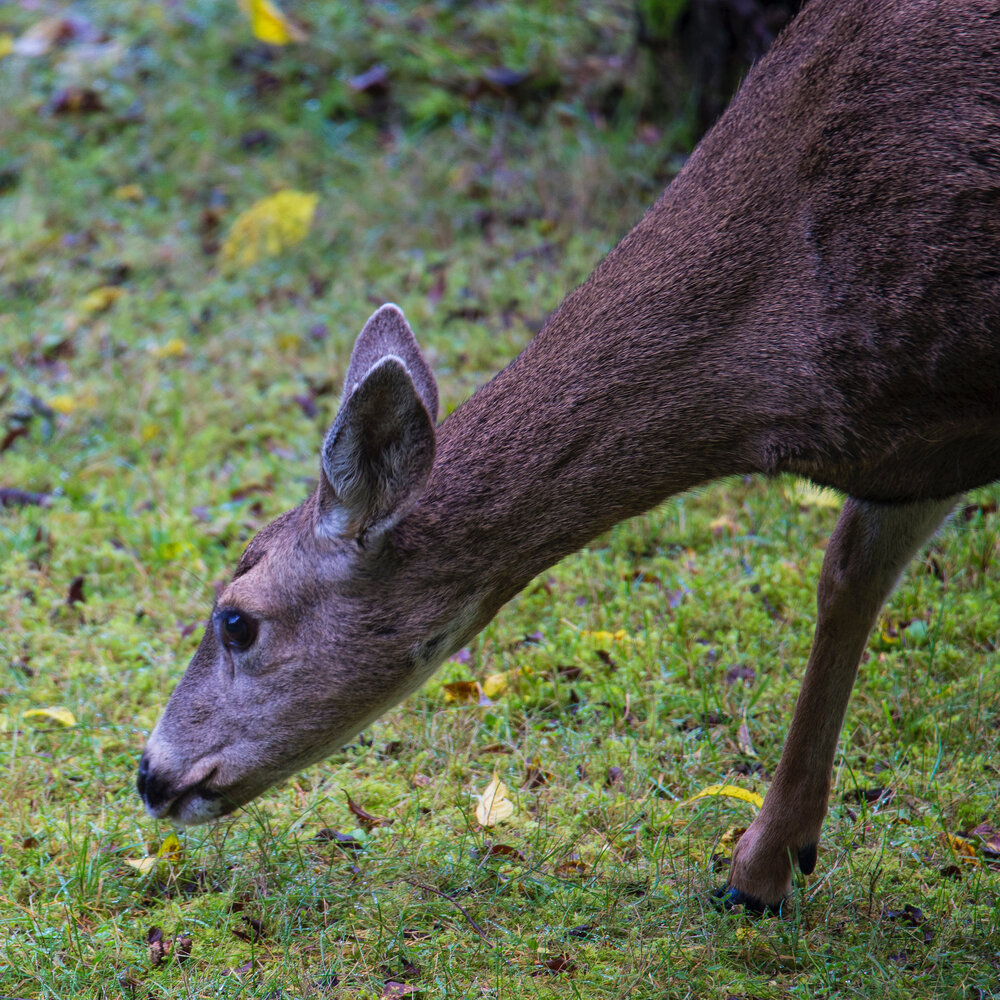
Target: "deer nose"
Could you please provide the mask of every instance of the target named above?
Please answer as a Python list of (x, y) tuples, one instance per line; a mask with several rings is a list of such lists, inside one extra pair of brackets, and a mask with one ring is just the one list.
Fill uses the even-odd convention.
[(157, 774), (151, 767), (149, 751), (145, 751), (140, 759), (136, 781), (137, 792), (144, 802), (148, 811), (153, 815), (159, 814), (162, 806), (169, 803), (174, 796), (171, 792), (170, 783)]

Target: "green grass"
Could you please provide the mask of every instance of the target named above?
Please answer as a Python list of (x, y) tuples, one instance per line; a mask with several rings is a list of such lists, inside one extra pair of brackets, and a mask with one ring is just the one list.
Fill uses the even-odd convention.
[[(784, 920), (718, 914), (708, 902), (752, 807), (726, 799), (684, 803), (703, 786), (727, 780), (762, 792), (777, 761), (810, 640), (816, 577), (836, 511), (790, 503), (787, 482), (727, 481), (623, 525), (539, 578), (430, 684), (346, 749), (215, 828), (184, 832), (182, 858), (143, 875), (125, 863), (155, 851), (170, 830), (145, 818), (132, 786), (142, 744), (197, 642), (213, 591), (256, 530), (308, 491), (356, 332), (378, 302), (402, 305), (438, 374), (447, 411), (507, 361), (641, 213), (679, 164), (690, 126), (639, 117), (630, 66), (628, 9), (599, 4), (455, 5), (439, 0), (419, 6), (297, 4), (312, 41), (274, 54), (254, 44), (235, 4), (137, 5), (111, 2), (79, 7), (118, 47), (100, 63), (71, 45), (43, 58), (0, 58), (0, 434), (26, 429), (0, 456), (0, 485), (52, 494), (49, 507), (0, 508), (0, 997), (380, 997), (405, 981), (422, 997), (990, 997), (1000, 981), (1000, 873), (993, 859), (957, 859), (944, 836), (999, 822), (1000, 709), (996, 489), (975, 496), (985, 509), (951, 522), (907, 574), (870, 646), (842, 739), (818, 872), (798, 884)], [(283, 186), (318, 192), (321, 206), (309, 238), (281, 256), (232, 275), (217, 267), (214, 249), (240, 211)], [(495, 769), (509, 783), (518, 811), (502, 827), (479, 829), (473, 806)], [(510, 688), (487, 706), (449, 703), (442, 684), (510, 672)], [(105, 111), (55, 115), (53, 97), (70, 84), (93, 87)], [(513, 95), (483, 91), (476, 82), (497, 65), (531, 73), (531, 85)], [(390, 67), (390, 91), (379, 105), (347, 82), (380, 60)], [(76, 727), (29, 723), (23, 711), (60, 704), (73, 710)], [(106, 312), (86, 315), (81, 299), (108, 284), (125, 292)], [(45, 12), (0, 8), (0, 32), (20, 33)], [(343, 792), (393, 824), (364, 831), (348, 809)], [(146, 939), (153, 926), (175, 944), (159, 965)], [(357, 851), (316, 837), (326, 827), (357, 838)], [(74, 578), (83, 577), (84, 602), (66, 603)], [(118, 199), (116, 188), (137, 184), (140, 201)]]

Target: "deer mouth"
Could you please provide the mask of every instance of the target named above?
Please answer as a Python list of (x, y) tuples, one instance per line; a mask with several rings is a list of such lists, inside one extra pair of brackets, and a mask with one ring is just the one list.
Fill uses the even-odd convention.
[(197, 825), (211, 821), (236, 808), (236, 802), (230, 802), (220, 790), (210, 787), (210, 783), (216, 774), (216, 767), (198, 780), (177, 788), (171, 787), (171, 783), (150, 767), (148, 756), (144, 755), (139, 767), (136, 784), (138, 793), (143, 800), (148, 815), (155, 819), (169, 819), (182, 825)]
[[(194, 786), (184, 789), (165, 805), (165, 809), (161, 805), (157, 810), (158, 818), (167, 818), (178, 824), (185, 826), (193, 826), (207, 823), (219, 818), (237, 807), (237, 803), (228, 801), (220, 791), (208, 788), (205, 780)], [(153, 813), (147, 803), (147, 812)]]

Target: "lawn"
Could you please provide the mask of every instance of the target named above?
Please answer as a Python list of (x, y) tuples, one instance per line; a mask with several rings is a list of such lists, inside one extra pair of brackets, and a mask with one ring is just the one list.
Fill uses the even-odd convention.
[[(839, 501), (790, 481), (730, 480), (678, 499), (609, 533), (539, 577), (426, 686), (347, 747), (216, 826), (178, 832), (146, 818), (134, 789), (135, 763), (199, 637), (214, 594), (255, 532), (311, 489), (355, 335), (378, 303), (400, 303), (438, 376), (446, 413), (514, 356), (671, 179), (690, 147), (690, 121), (659, 118), (643, 102), (643, 66), (628, 5), (552, 0), (535, 4), (290, 4), (306, 39), (279, 48), (256, 41), (237, 3), (136, 4), (112, 0), (72, 8), (40, 0), (0, 6), (0, 73), (0, 797), (0, 997), (703, 998), (1000, 996), (1000, 729), (998, 488), (975, 493), (909, 570), (872, 637), (843, 733), (817, 873), (800, 879), (780, 919), (718, 912), (709, 899), (755, 806), (730, 796), (691, 797), (720, 782), (764, 793), (781, 748), (811, 638), (818, 571)], [(241, 213), (283, 189), (317, 196), (309, 231), (279, 251), (228, 239)], [(477, 821), (477, 799), (495, 774), (506, 782), (515, 810), (496, 826)]]

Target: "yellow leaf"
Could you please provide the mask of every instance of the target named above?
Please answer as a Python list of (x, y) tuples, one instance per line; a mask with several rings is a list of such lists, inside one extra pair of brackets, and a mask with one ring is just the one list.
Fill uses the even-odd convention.
[(508, 797), (509, 791), (505, 783), (498, 778), (495, 771), (493, 777), (481, 796), (475, 811), (475, 816), (480, 825), (485, 827), (492, 826), (510, 817), (514, 811), (514, 804)]
[(13, 51), (14, 45), (14, 40), (12, 35), (8, 33), (0, 33), (0, 59), (8, 55)]
[(283, 12), (269, 0), (241, 0), (240, 5), (250, 20), (253, 33), (258, 40), (274, 45), (283, 45), (293, 42), (305, 42), (307, 37), (303, 31), (287, 19)]
[(443, 684), (442, 686), (446, 703), (469, 703), (473, 704), (482, 703), (485, 696), (483, 689), (477, 681), (457, 681)]
[(797, 478), (792, 484), (784, 488), (783, 492), (787, 500), (801, 506), (825, 508), (839, 508), (841, 504), (841, 499), (835, 492), (827, 488), (818, 486), (807, 480)]
[(965, 838), (945, 832), (942, 837), (960, 861), (967, 864), (979, 864), (976, 846), (973, 842)]
[(113, 196), (116, 200), (140, 202), (144, 199), (145, 193), (141, 185), (133, 183), (119, 186), (114, 189)]
[(764, 798), (759, 794), (734, 785), (724, 784), (717, 784), (706, 787), (687, 800), (685, 804), (689, 804), (704, 797), (724, 796), (751, 803), (759, 809), (763, 804)]
[(48, 399), (48, 406), (56, 412), (64, 415), (72, 412), (77, 408), (78, 404), (76, 398), (69, 394), (58, 394)]
[(301, 339), (298, 335), (290, 333), (285, 333), (280, 335), (276, 338), (276, 342), (279, 349), (285, 351), (294, 351), (301, 345)]
[(273, 256), (304, 239), (310, 230), (318, 201), (318, 194), (292, 190), (283, 190), (256, 203), (240, 215), (234, 222), (220, 250), (220, 261), (225, 266), (246, 267), (265, 257)]
[(54, 721), (63, 726), (68, 727), (74, 726), (78, 723), (72, 712), (68, 709), (64, 707), (46, 707), (48, 708), (30, 709), (23, 712), (23, 718), (40, 718)]
[(161, 860), (170, 863), (182, 860), (183, 852), (183, 847), (177, 835), (171, 832), (164, 840), (154, 855), (145, 857), (141, 859), (125, 859), (125, 863), (142, 874), (146, 874), (154, 869)]
[(139, 859), (125, 859), (125, 863), (139, 871), (141, 874), (145, 874), (152, 870), (157, 865), (157, 858), (150, 856)]
[(520, 670), (516, 670), (509, 672), (500, 672), (489, 675), (482, 681), (482, 689), (483, 693), (487, 698), (494, 699), (504, 694), (507, 690), (509, 685), (509, 681), (520, 674)]
[(600, 645), (607, 645), (613, 642), (624, 642), (632, 639), (625, 630), (621, 629), (614, 632), (599, 630), (580, 630), (581, 637), (589, 639)]
[(77, 309), (78, 313), (85, 317), (98, 314), (107, 310), (117, 301), (126, 294), (124, 289), (119, 286), (102, 286), (92, 291), (79, 302)]
[(185, 341), (178, 337), (173, 337), (161, 345), (155, 345), (150, 348), (150, 352), (157, 358), (170, 358), (183, 357), (187, 352), (187, 345)]
[(140, 432), (140, 437), (143, 443), (147, 443), (156, 437), (161, 433), (161, 428), (156, 423), (151, 423), (143, 426)]
[(178, 861), (181, 859), (183, 850), (181, 842), (175, 833), (170, 833), (164, 840), (157, 851), (156, 857), (171, 861)]

